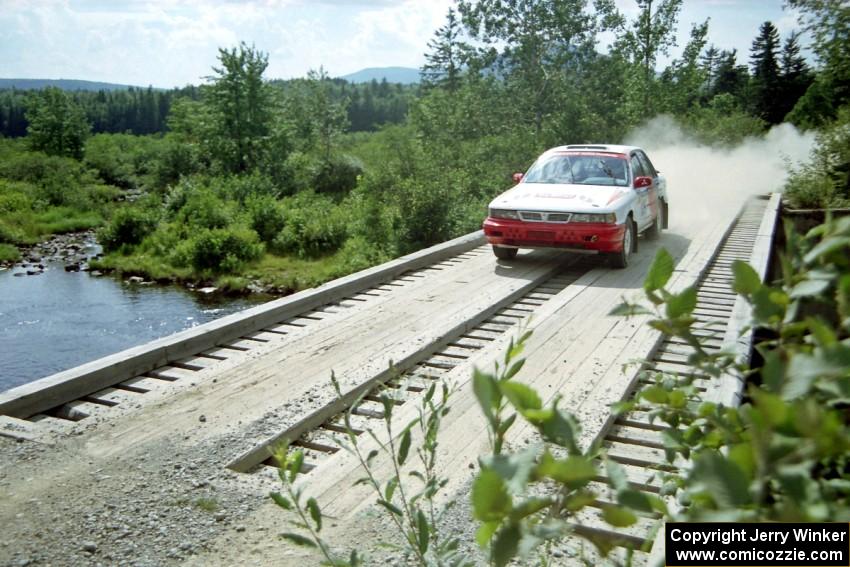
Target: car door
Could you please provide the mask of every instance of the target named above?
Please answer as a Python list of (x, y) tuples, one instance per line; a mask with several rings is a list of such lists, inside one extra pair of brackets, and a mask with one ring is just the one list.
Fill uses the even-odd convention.
[(649, 159), (643, 151), (638, 150), (635, 153), (642, 165), (646, 175), (652, 178), (652, 184), (648, 189), (647, 195), (650, 212), (650, 220), (654, 222), (655, 218), (659, 213), (659, 203), (660, 179), (657, 172)]
[(636, 153), (630, 154), (630, 163), (632, 171), (632, 180), (633, 190), (637, 197), (635, 209), (635, 220), (640, 231), (644, 230), (654, 218), (650, 206), (650, 187), (634, 187), (636, 180), (640, 177), (650, 177), (645, 171), (642, 163)]

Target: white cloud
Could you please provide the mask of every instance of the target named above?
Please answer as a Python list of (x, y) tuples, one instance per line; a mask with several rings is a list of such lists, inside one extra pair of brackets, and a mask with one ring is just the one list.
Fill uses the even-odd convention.
[[(0, 0), (0, 72), (9, 77), (74, 78), (166, 87), (199, 82), (216, 62), (217, 48), (234, 46), (243, 41), (269, 53), (269, 78), (301, 76), (322, 64), (333, 77), (371, 66), (420, 66), (433, 32), (445, 22), (445, 14), (455, 0), (121, 0)], [(712, 15), (709, 41), (723, 48), (737, 47), (745, 55), (761, 21), (771, 19), (784, 31), (793, 27), (794, 18), (781, 12), (782, 0), (714, 0), (685, 3), (680, 21), (679, 44), (686, 42), (691, 23)], [(616, 0), (619, 8), (632, 18), (636, 13), (635, 0)]]

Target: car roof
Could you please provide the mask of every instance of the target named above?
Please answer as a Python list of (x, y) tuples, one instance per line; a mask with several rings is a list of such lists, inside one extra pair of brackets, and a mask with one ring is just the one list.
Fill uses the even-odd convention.
[(634, 146), (617, 145), (607, 144), (577, 144), (573, 145), (565, 145), (549, 149), (546, 153), (553, 152), (576, 151), (592, 151), (622, 154), (627, 154), (633, 150), (640, 150), (641, 148)]

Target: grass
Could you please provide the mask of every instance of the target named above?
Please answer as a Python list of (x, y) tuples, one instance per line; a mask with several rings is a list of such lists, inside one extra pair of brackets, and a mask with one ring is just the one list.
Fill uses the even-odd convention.
[(91, 269), (106, 271), (114, 271), (121, 276), (139, 276), (160, 282), (179, 281), (191, 281), (195, 280), (191, 269), (175, 267), (163, 261), (158, 257), (145, 253), (133, 253), (125, 255), (120, 252), (115, 252), (98, 259), (90, 260)]
[(201, 497), (196, 499), (194, 503), (196, 507), (200, 508), (202, 510), (212, 513), (219, 509), (219, 504), (215, 498)]
[(92, 229), (101, 226), (105, 219), (96, 211), (83, 211), (70, 207), (52, 207), (44, 211), (39, 212), (27, 211), (19, 211), (11, 212), (0, 215), (0, 233), (7, 242), (18, 244), (34, 244), (53, 234), (62, 234)]
[(16, 262), (21, 259), (20, 253), (18, 249), (14, 246), (9, 244), (0, 244), (0, 263), (9, 263)]

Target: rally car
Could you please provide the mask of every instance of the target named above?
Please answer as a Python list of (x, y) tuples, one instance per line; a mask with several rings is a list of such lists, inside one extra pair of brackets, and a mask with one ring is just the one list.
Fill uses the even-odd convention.
[(637, 236), (643, 234), (650, 238), (658, 238), (662, 229), (667, 228), (669, 211), (666, 182), (640, 147), (614, 145), (568, 145), (553, 148), (542, 154), (525, 174), (514, 174), (515, 186), (489, 203), (488, 216), (483, 224), (485, 235), (498, 259), (509, 260), (515, 257), (519, 248), (558, 248), (575, 252), (605, 254), (616, 268), (626, 268), (631, 254), (637, 251)]

